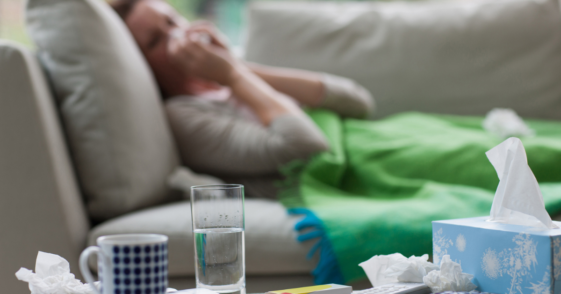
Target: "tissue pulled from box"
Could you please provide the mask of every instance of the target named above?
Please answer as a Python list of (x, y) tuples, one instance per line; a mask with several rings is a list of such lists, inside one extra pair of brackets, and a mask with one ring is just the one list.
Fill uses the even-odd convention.
[(412, 256), (408, 258), (398, 253), (388, 255), (377, 255), (359, 265), (363, 268), (373, 286), (377, 286), (389, 283), (402, 282), (422, 282), (425, 275), (430, 272), (439, 268), (439, 267), (428, 261), (428, 253), (420, 257)]
[(460, 264), (452, 261), (449, 255), (443, 255), (439, 270), (431, 271), (423, 278), (423, 282), (429, 287), (433, 293), (447, 291), (469, 292), (476, 289), (478, 287), (470, 281), (474, 275), (463, 273)]
[(534, 136), (534, 131), (528, 127), (524, 121), (511, 109), (495, 108), (489, 112), (483, 122), (483, 128), (488, 132), (495, 135), (500, 138), (505, 139), (512, 136), (519, 137)]
[(500, 181), (493, 200), (489, 221), (495, 221), (510, 224), (539, 227), (544, 227), (550, 229), (558, 228), (552, 221), (549, 215), (545, 209), (543, 198), (538, 183), (527, 162), (525, 150), (519, 138), (511, 137), (485, 153), (495, 169)]
[[(29, 288), (32, 294), (94, 294), (92, 287), (88, 284), (83, 284), (80, 280), (76, 279), (74, 275), (70, 273), (70, 267), (68, 261), (57, 255), (43, 252), (39, 252), (36, 260), (35, 273), (28, 269), (22, 268), (15, 273), (16, 277), (20, 280), (29, 283)], [(96, 282), (96, 287), (98, 283)]]

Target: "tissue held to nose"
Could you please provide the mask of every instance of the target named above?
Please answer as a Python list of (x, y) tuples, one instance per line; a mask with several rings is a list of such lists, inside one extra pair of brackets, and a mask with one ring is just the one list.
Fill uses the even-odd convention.
[(202, 32), (191, 32), (187, 30), (180, 28), (174, 28), (170, 33), (170, 37), (175, 40), (182, 42), (184, 42), (186, 37), (186, 36), (192, 41), (198, 41), (204, 44), (211, 44), (212, 39), (210, 38), (212, 37), (207, 34)]

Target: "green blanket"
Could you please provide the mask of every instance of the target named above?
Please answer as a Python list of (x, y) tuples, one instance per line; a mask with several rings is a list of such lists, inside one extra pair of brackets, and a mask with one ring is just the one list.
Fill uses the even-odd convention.
[[(288, 176), (283, 191), (279, 196), (284, 205), (293, 213), (308, 215), (297, 226), (298, 231), (312, 226), (315, 230), (304, 230), (299, 241), (320, 238), (315, 249), (320, 249), (320, 261), (314, 273), (317, 283), (346, 283), (366, 276), (358, 264), (375, 255), (399, 252), (407, 256), (432, 253), (432, 228), (431, 221), (489, 215), (494, 193), (499, 181), (496, 172), (484, 153), (503, 141), (481, 129), (482, 118), (405, 113), (378, 121), (342, 119), (329, 111), (314, 111), (308, 113), (323, 131), (330, 142), (331, 150), (316, 156), (306, 163), (291, 163), (282, 170)], [(561, 212), (561, 122), (527, 121), (528, 125), (537, 132), (535, 137), (522, 138), (529, 164), (540, 183), (547, 211), (551, 214)]]

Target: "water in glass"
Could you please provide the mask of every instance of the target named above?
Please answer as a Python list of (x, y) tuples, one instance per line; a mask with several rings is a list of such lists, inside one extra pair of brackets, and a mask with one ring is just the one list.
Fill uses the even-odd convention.
[(198, 229), (194, 230), (197, 287), (201, 287), (223, 293), (234, 292), (244, 287), (245, 276), (244, 261), (244, 231), (240, 228), (211, 228), (207, 229)]

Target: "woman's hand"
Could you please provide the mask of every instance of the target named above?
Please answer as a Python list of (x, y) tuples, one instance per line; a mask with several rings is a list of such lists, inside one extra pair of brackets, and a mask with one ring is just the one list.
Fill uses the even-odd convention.
[(239, 70), (243, 66), (230, 52), (223, 41), (218, 38), (216, 34), (211, 28), (206, 25), (201, 25), (190, 28), (181, 35), (171, 38), (168, 44), (168, 57), (183, 70), (189, 74), (204, 79), (211, 80), (223, 85), (230, 85), (237, 77)]
[(235, 58), (228, 49), (225, 41), (220, 36), (216, 29), (207, 23), (192, 24), (187, 30), (178, 29), (169, 33), (171, 37), (168, 44), (168, 57), (178, 66), (189, 75), (219, 83), (230, 87), (233, 94), (253, 111), (264, 125), (269, 125), (273, 120), (282, 115), (290, 114), (302, 117), (306, 117), (297, 104), (283, 94), (276, 91), (268, 84), (256, 75), (243, 63)]

